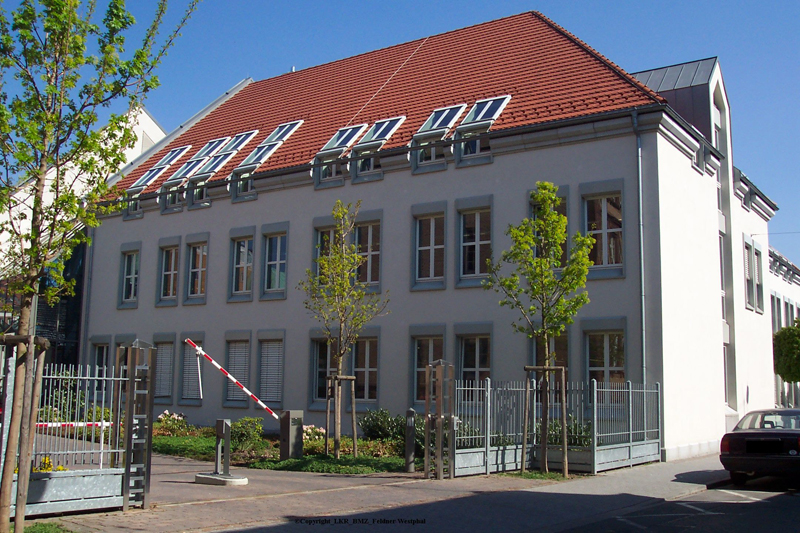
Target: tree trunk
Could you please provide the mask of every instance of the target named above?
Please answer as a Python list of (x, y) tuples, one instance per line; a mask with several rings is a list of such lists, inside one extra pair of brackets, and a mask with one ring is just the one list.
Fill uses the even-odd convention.
[[(15, 378), (11, 418), (9, 425), (8, 438), (3, 466), (2, 477), (0, 484), (0, 533), (8, 533), (10, 529), (10, 509), (12, 497), (12, 488), (14, 472), (16, 468), (16, 457), (19, 446), (20, 427), (23, 405), (27, 354), (28, 350), (23, 342), (17, 345)], [(18, 331), (22, 334), (27, 334), (30, 319), (32, 300), (31, 295), (25, 294), (22, 299)]]
[[(36, 431), (36, 424), (38, 420), (38, 409), (42, 387), (44, 362), (46, 351), (43, 347), (38, 347), (38, 354), (36, 347), (32, 347), (25, 373), (32, 373), (32, 392), (26, 395), (23, 413), (20, 448), (21, 452), (20, 456), (26, 459), (20, 461), (17, 492), (17, 502), (15, 518), (15, 531), (24, 532), (25, 522), (25, 510), (30, 478), (30, 470), (32, 466), (31, 458)], [(35, 352), (35, 375), (33, 372), (34, 368), (27, 368), (32, 366)], [(27, 436), (25, 427), (26, 417), (27, 423)]]
[(33, 372), (34, 368), (33, 357), (35, 350), (32, 340), (27, 344), (29, 348), (25, 355), (26, 360), (25, 367), (25, 380), (21, 423), (20, 428), (19, 456), (17, 482), (15, 516), (14, 522), (16, 531), (20, 532), (24, 530), (25, 524), (25, 514), (27, 494), (27, 481), (30, 475), (31, 467), (31, 436), (30, 427), (31, 414), (33, 410), (32, 399), (32, 393), (34, 377)]
[[(545, 473), (549, 472), (547, 447), (548, 445), (549, 431), (549, 373), (545, 370), (541, 384), (542, 406), (541, 428), (540, 457), (540, 471)], [(549, 339), (546, 334), (544, 337), (544, 349), (545, 351), (544, 364), (545, 367), (550, 367)]]

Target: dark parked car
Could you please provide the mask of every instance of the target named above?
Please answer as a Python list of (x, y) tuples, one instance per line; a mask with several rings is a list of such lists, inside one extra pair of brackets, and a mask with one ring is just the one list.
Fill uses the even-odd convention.
[(748, 413), (738, 423), (732, 432), (725, 434), (721, 441), (720, 450), (720, 460), (725, 469), (729, 471), (734, 484), (741, 485), (754, 476), (763, 475), (800, 477), (800, 409), (767, 409)]

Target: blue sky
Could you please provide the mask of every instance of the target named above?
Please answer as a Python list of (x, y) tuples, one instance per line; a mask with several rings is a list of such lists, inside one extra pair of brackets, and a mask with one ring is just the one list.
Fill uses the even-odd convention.
[[(770, 244), (800, 266), (800, 225), (795, 210), (800, 198), (794, 130), (800, 125), (800, 30), (800, 2), (698, 1), (674, 0), (668, 3), (645, 1), (539, 1), (503, 0), (490, 2), (473, 0), (388, 2), (330, 1), (205, 0), (158, 71), (162, 85), (147, 101), (148, 110), (170, 131), (243, 78), (264, 79), (289, 71), (293, 67), (301, 69), (380, 48), (530, 10), (540, 11), (629, 72), (633, 72), (714, 56), (719, 57), (731, 105), (734, 161), (781, 208), (770, 225)], [(150, 20), (153, 2), (130, 1), (132, 11), (142, 23)], [(175, 24), (185, 1), (171, 0), (167, 24)]]

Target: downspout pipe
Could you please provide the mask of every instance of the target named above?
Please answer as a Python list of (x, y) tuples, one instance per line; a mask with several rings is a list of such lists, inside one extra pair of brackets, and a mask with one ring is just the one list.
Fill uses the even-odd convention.
[(639, 252), (640, 303), (641, 311), (642, 375), (642, 382), (645, 387), (647, 384), (647, 365), (646, 332), (646, 295), (644, 275), (645, 271), (644, 244), (643, 203), (643, 180), (642, 149), (641, 132), (639, 131), (638, 116), (638, 110), (634, 109), (632, 113), (632, 118), (633, 130), (636, 136), (637, 166), (638, 220)]

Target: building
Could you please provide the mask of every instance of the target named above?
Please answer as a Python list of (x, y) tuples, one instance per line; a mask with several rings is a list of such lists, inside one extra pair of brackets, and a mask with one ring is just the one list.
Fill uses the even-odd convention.
[(330, 227), (333, 202), (362, 202), (357, 239), (370, 263), (362, 277), (378, 291), (391, 294), (390, 315), (375, 320), (364, 333), (349, 364), (356, 375), (360, 409), (384, 407), (395, 413), (419, 407), (420, 368), (429, 361), (445, 357), (463, 378), (522, 379), (522, 366), (536, 360), (529, 340), (510, 331), (514, 313), (498, 307), (496, 294), (480, 289), (487, 255), (510, 245), (503, 229), (530, 214), (529, 191), (541, 180), (555, 182), (563, 198), (569, 233), (590, 232), (596, 239), (587, 288), (591, 301), (554, 345), (569, 365), (569, 379), (660, 383), (663, 391), (664, 458), (672, 459), (714, 451), (722, 434), (747, 410), (774, 404), (768, 277), (761, 271), (769, 256), (768, 221), (778, 207), (733, 166), (728, 99), (719, 64), (714, 58), (631, 75), (539, 13), (525, 13), (256, 82), (245, 80), (208, 107), (117, 183), (127, 192), (125, 208), (95, 229), (87, 286), (86, 361), (106, 362), (112, 348), (139, 340), (157, 346), (156, 408), (183, 411), (194, 424), (260, 414), (250, 401), (211, 367), (203, 367), (201, 401), (195, 355), (182, 341), (191, 337), (275, 409), (303, 409), (311, 423), (323, 422), (324, 377), (330, 365), (326, 347), (295, 286), (313, 264), (317, 246)]

